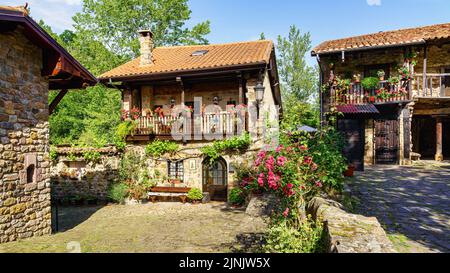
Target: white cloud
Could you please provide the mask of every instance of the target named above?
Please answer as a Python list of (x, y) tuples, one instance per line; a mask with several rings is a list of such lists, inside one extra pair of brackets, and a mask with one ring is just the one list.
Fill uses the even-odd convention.
[(381, 0), (366, 0), (368, 5), (371, 6), (381, 6)]

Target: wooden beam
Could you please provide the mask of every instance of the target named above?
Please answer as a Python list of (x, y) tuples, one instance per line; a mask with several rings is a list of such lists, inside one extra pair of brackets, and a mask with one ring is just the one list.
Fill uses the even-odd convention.
[(239, 98), (238, 103), (239, 105), (243, 104), (243, 78), (241, 73), (238, 73), (238, 74), (237, 78), (238, 76), (239, 88)]
[(53, 100), (50, 104), (49, 107), (49, 115), (51, 115), (55, 109), (56, 107), (65, 95), (67, 94), (68, 90), (66, 89), (62, 89)]
[(423, 83), (422, 89), (423, 95), (425, 95), (427, 91), (427, 66), (428, 50), (426, 44), (424, 47), (424, 52), (423, 69), (423, 79), (422, 77), (423, 82), (422, 85)]
[(176, 81), (179, 83), (181, 91), (181, 103), (184, 107), (185, 101), (185, 90), (183, 82), (181, 78), (182, 77), (176, 77)]
[(435, 108), (433, 109), (414, 109), (413, 115), (450, 115), (450, 108)]

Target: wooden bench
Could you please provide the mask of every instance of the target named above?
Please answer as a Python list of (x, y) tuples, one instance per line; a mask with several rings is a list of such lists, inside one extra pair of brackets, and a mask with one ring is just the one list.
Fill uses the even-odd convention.
[(149, 193), (148, 192), (148, 197), (150, 201), (154, 203), (155, 202), (157, 197), (159, 196), (172, 197), (179, 197), (181, 202), (185, 203), (187, 198), (187, 194), (191, 189), (192, 188), (182, 187), (153, 187)]

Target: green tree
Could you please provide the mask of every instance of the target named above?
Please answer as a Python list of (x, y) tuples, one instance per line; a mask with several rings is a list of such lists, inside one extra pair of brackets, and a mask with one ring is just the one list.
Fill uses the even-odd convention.
[(277, 47), (278, 55), (278, 65), (282, 91), (284, 96), (292, 95), (302, 102), (314, 102), (314, 95), (317, 91), (318, 73), (316, 68), (307, 65), (305, 58), (306, 54), (309, 54), (311, 49), (311, 39), (309, 33), (301, 34), (299, 29), (295, 26), (291, 26), (288, 37), (287, 38), (278, 36), (278, 43)]
[(77, 13), (73, 18), (75, 25), (76, 32), (82, 34), (83, 38), (92, 41), (97, 41), (106, 46), (109, 51), (127, 59), (136, 58), (139, 54), (138, 30), (149, 29), (154, 33), (154, 38), (155, 46), (170, 45), (201, 44), (205, 44), (209, 42), (204, 36), (210, 33), (210, 22), (206, 21), (198, 24), (190, 29), (185, 26), (186, 21), (190, 19), (191, 12), (188, 6), (187, 0), (84, 0), (82, 12)]
[(277, 49), (278, 53), (277, 60), (281, 84), (280, 83), (283, 103), (283, 118), (281, 126), (284, 130), (295, 130), (301, 125), (306, 125), (318, 128), (319, 124), (319, 114), (320, 112), (318, 104), (318, 72), (317, 68), (309, 66), (306, 61), (306, 55), (310, 53), (311, 47), (311, 39), (309, 33), (301, 34), (299, 29), (295, 26), (291, 26), (288, 37), (284, 37), (278, 36), (277, 42)]

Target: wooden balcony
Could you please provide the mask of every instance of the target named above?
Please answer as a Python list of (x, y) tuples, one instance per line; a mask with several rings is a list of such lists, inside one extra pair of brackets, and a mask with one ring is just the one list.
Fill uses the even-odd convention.
[(425, 74), (414, 74), (413, 91), (413, 96), (417, 98), (450, 98), (450, 86), (445, 86), (449, 83), (450, 73), (442, 73), (438, 74), (429, 73)]
[[(337, 92), (331, 88), (330, 95), (332, 105), (364, 104), (373, 104), (394, 103), (399, 102), (406, 101), (410, 100), (409, 82), (401, 82), (398, 84), (391, 84), (386, 81), (380, 81), (379, 88), (370, 89), (368, 90), (363, 88), (360, 82), (355, 82), (351, 83), (348, 91), (344, 93)], [(385, 96), (381, 95), (380, 90), (384, 91), (383, 92)]]
[(144, 116), (139, 118), (137, 127), (134, 133), (130, 138), (130, 140), (140, 140), (149, 136), (154, 136), (163, 139), (171, 139), (174, 135), (183, 136), (189, 136), (194, 140), (194, 134), (209, 135), (221, 135), (226, 136), (239, 135), (248, 130), (248, 117), (247, 112), (238, 113), (236, 112), (220, 112), (218, 113), (204, 113), (200, 115), (176, 116), (171, 115), (165, 116)]

